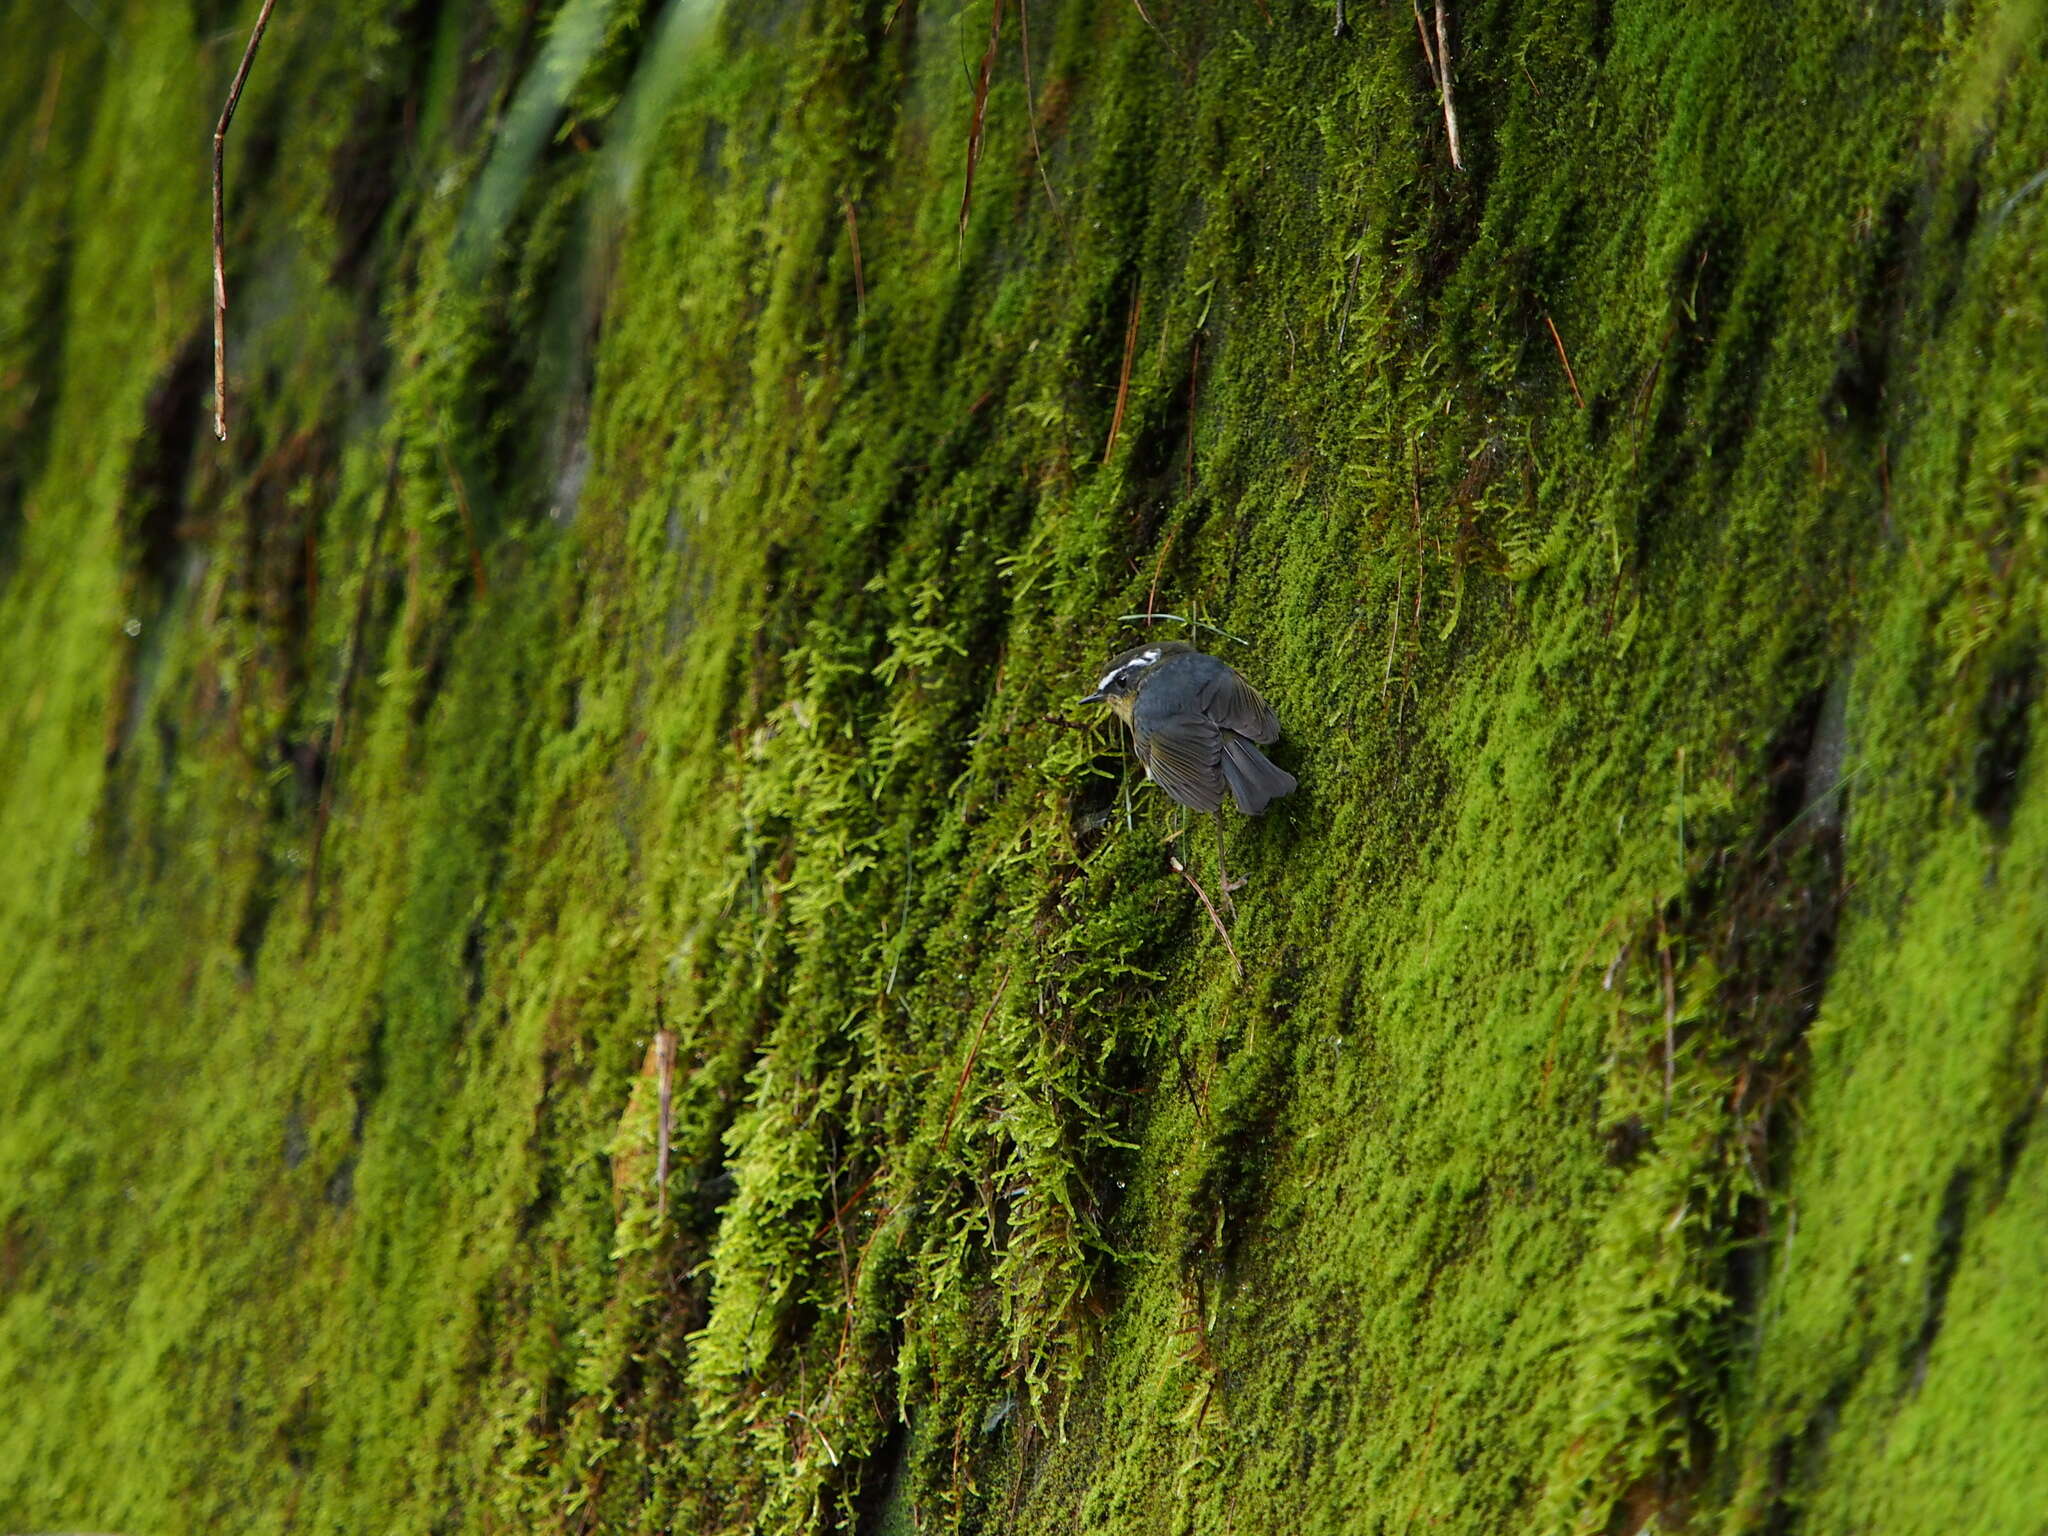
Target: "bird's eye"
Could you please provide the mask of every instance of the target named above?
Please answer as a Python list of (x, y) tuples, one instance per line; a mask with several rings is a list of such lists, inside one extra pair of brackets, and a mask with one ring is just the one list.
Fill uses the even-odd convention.
[(1126, 691), (1134, 685), (1133, 672), (1158, 662), (1161, 652), (1157, 647), (1147, 649), (1106, 673), (1098, 682), (1096, 692)]

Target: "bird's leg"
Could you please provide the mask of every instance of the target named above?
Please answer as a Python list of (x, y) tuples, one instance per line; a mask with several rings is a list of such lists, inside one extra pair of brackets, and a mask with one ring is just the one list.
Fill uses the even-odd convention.
[(1234, 902), (1231, 896), (1231, 884), (1225, 863), (1225, 840), (1223, 816), (1219, 808), (1214, 814), (1218, 843), (1218, 866), (1219, 890), (1225, 910), (1234, 917)]

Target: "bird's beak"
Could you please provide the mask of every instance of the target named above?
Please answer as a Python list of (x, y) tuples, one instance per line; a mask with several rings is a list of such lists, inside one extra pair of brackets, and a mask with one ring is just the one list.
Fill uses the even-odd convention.
[(1107, 699), (1107, 695), (1099, 689), (1081, 698), (1078, 703), (1082, 705), (1104, 703)]

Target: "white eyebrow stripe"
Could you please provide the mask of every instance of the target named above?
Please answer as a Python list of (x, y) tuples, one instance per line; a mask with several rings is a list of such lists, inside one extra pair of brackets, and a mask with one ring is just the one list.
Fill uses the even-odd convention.
[(1098, 682), (1096, 692), (1105, 691), (1115, 679), (1132, 670), (1153, 664), (1159, 659), (1160, 651), (1156, 648), (1149, 648), (1137, 657), (1105, 674)]

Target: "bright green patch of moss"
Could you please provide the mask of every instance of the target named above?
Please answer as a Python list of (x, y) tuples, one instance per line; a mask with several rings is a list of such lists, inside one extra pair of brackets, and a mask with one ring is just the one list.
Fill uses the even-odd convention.
[[(0, 410), (0, 653), (25, 684), (0, 700), (0, 998), (11, 1067), (0, 1108), (0, 1373), (0, 1524), (125, 1529), (1268, 1530), (2014, 1530), (2044, 1503), (2048, 1409), (2022, 1343), (2041, 1337), (2042, 801), (2029, 762), (2046, 526), (2043, 9), (2032, 1), (1843, 18), (1827, 7), (1449, 6), (1466, 170), (1455, 172), (1410, 13), (1254, 0), (1212, 7), (815, 0), (732, 11), (702, 35), (635, 5), (392, 4), (350, 21), (280, 11), (231, 149), (236, 437), (203, 434), (203, 141), (248, 15), (128, 5), (109, 44), (23, 0), (0, 96), (20, 228), (5, 254), (0, 373), (37, 389)], [(1301, 792), (1228, 836), (1242, 890), (1228, 954), (1169, 853), (1213, 889), (1216, 858), (1070, 701), (1143, 610), (1193, 615), (1280, 707)], [(488, 218), (476, 196), (546, 63), (585, 25), (593, 48), (546, 140)], [(675, 1040), (669, 1186), (654, 1190), (659, 1029)], [(982, 54), (996, 40), (967, 226), (959, 227)]]

